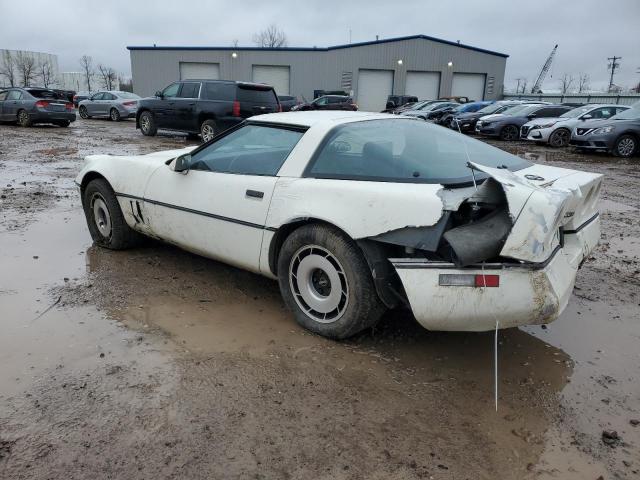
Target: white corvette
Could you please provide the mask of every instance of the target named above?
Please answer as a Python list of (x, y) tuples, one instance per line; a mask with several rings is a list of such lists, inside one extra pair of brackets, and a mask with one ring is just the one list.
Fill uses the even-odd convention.
[(428, 329), (478, 331), (554, 321), (567, 304), (579, 266), (595, 247), (600, 235), (597, 205), (601, 184), (601, 175), (535, 164), (445, 128), (397, 115), (333, 111), (280, 113), (254, 117), (198, 147), (139, 156), (90, 155), (77, 178), (90, 232), (97, 245), (120, 250), (133, 245), (143, 234), (278, 280), (285, 302), (302, 326), (328, 337), (345, 338), (373, 325), (387, 308), (407, 305), (421, 324)]

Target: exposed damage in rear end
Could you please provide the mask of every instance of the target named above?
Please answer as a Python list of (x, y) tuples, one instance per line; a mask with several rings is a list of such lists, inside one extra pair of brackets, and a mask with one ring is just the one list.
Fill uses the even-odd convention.
[[(436, 330), (479, 331), (530, 324), (544, 324), (555, 320), (567, 305), (575, 280), (577, 271), (596, 245), (600, 236), (600, 226), (597, 204), (602, 180), (601, 175), (537, 165), (516, 172), (469, 163), (478, 179), (471, 185), (444, 185), (438, 193), (443, 205), (441, 217), (435, 225), (397, 229), (358, 241), (372, 264), (379, 291), (388, 304), (400, 296), (408, 303), (416, 318), (426, 328)], [(393, 268), (385, 271), (384, 262), (374, 260), (382, 249)]]

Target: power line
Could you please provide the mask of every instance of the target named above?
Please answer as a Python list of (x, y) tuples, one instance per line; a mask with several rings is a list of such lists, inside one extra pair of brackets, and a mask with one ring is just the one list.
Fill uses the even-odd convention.
[(613, 88), (614, 84), (613, 82), (615, 71), (620, 65), (617, 61), (622, 59), (622, 57), (616, 57), (615, 55), (612, 57), (608, 57), (609, 62), (608, 67), (611, 71), (610, 80), (608, 91), (611, 92)]

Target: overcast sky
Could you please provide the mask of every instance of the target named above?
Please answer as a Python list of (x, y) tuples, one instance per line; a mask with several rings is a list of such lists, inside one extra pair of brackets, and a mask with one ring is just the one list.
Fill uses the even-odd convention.
[(626, 87), (638, 84), (640, 78), (640, 0), (542, 0), (526, 1), (500, 0), (352, 0), (346, 1), (318, 0), (241, 0), (121, 1), (61, 0), (57, 1), (31, 0), (27, 3), (2, 0), (0, 12), (0, 48), (32, 50), (58, 54), (61, 71), (79, 71), (78, 58), (84, 54), (92, 55), (94, 62), (112, 66), (125, 75), (130, 75), (130, 61), (126, 45), (188, 45), (231, 46), (236, 39), (241, 47), (252, 45), (252, 34), (275, 22), (287, 34), (289, 46), (326, 46), (348, 43), (350, 29), (352, 42), (418, 34), (424, 34), (509, 54), (505, 83), (507, 88), (515, 86), (515, 78), (524, 77), (532, 84), (554, 44), (560, 44), (553, 67), (545, 83), (546, 89), (557, 89), (559, 78), (565, 73), (577, 76), (582, 72), (590, 75), (592, 89), (608, 86), (607, 56), (622, 56), (614, 83)]

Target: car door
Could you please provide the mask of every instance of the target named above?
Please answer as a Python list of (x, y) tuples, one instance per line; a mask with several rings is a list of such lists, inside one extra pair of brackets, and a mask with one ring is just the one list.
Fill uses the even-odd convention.
[(162, 96), (155, 99), (154, 106), (154, 112), (157, 125), (164, 128), (176, 128), (174, 125), (176, 121), (174, 109), (175, 107), (175, 100), (179, 92), (181, 85), (179, 81), (168, 86), (161, 92)]
[(87, 111), (88, 115), (93, 116), (100, 115), (101, 108), (100, 103), (103, 97), (103, 93), (99, 92), (89, 97), (87, 102), (85, 104)]
[(196, 103), (200, 95), (200, 90), (201, 84), (198, 82), (183, 82), (177, 96), (174, 100), (175, 124), (174, 128), (186, 131), (195, 132), (199, 131), (199, 127), (196, 112)]
[(303, 134), (305, 130), (248, 123), (232, 130), (212, 143), (196, 150), (188, 159), (189, 169), (182, 172), (176, 171), (176, 160), (156, 170), (149, 179), (144, 196), (144, 217), (152, 233), (168, 242), (178, 245), (185, 249), (253, 271), (259, 272), (261, 246), (265, 223), (277, 173), (289, 154)]
[(102, 100), (100, 101), (101, 107), (101, 114), (104, 115), (108, 116), (110, 114), (110, 110), (116, 97), (112, 94), (108, 92), (104, 92)]
[(18, 111), (22, 106), (24, 102), (23, 99), (23, 92), (17, 89), (13, 89), (9, 91), (5, 100), (3, 103), (3, 117), (7, 120), (17, 120), (17, 115)]

